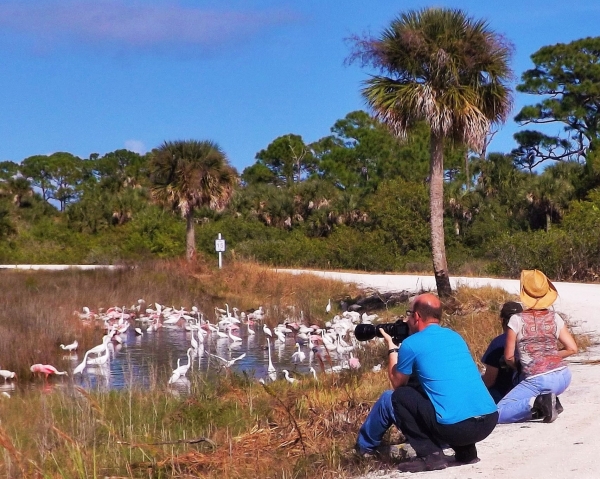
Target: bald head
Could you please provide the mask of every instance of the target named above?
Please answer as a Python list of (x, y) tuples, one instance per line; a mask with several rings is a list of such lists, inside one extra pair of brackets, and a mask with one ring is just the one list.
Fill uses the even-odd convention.
[(442, 308), (441, 303), (438, 297), (430, 293), (425, 293), (417, 296), (413, 304), (413, 311), (418, 312), (425, 322), (434, 321), (440, 321), (442, 316)]

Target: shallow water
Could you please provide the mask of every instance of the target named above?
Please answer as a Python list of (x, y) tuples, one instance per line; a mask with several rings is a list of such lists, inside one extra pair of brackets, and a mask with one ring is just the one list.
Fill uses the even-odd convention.
[[(126, 334), (122, 335), (123, 340), (122, 344), (112, 343), (108, 362), (103, 365), (88, 365), (82, 373), (73, 375), (72, 371), (83, 359), (85, 351), (64, 357), (70, 361), (69, 376), (51, 377), (49, 383), (57, 387), (64, 386), (71, 382), (75, 385), (91, 390), (120, 390), (132, 387), (146, 389), (167, 384), (172, 372), (177, 366), (178, 358), (184, 365), (189, 361), (186, 354), (191, 342), (191, 333), (182, 328), (171, 329), (162, 328), (155, 332), (144, 332), (140, 336), (130, 327)], [(234, 359), (245, 353), (245, 357), (238, 361), (231, 367), (232, 371), (245, 373), (258, 379), (272, 380), (274, 376), (269, 377), (267, 369), (269, 360), (266, 335), (260, 330), (254, 335), (247, 335), (245, 327), (241, 327), (238, 333), (243, 341), (234, 342), (228, 338), (220, 338), (214, 333), (207, 336), (202, 347), (192, 355), (192, 365), (187, 374), (187, 378), (199, 373), (208, 376), (226, 373), (222, 361), (209, 355), (213, 354), (228, 360)], [(269, 338), (270, 342), (271, 360), (277, 371), (277, 379), (283, 379), (282, 369), (287, 369), (292, 377), (297, 374), (310, 374), (308, 369), (312, 366), (319, 370), (314, 355), (307, 345), (301, 345), (301, 350), (307, 355), (303, 363), (295, 364), (290, 360), (296, 348), (296, 340), (293, 334), (288, 333), (285, 343)], [(176, 390), (184, 391), (189, 388), (189, 382), (184, 378), (168, 386)], [(331, 356), (335, 364), (336, 354), (332, 351)]]

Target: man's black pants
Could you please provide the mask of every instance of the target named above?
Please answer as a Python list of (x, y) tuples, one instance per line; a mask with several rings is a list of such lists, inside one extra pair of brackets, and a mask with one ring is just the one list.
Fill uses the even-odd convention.
[(485, 439), (493, 430), (497, 424), (498, 416), (497, 412), (464, 420), (454, 424), (447, 425), (438, 423), (433, 405), (425, 393), (421, 390), (410, 387), (398, 387), (392, 395), (392, 403), (396, 420), (402, 432), (419, 457), (423, 457), (436, 452), (440, 452), (447, 443), (455, 452), (457, 462), (469, 462), (477, 457), (475, 443)]

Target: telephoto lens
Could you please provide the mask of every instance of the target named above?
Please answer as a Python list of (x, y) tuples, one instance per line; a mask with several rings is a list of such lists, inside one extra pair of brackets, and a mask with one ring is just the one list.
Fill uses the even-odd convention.
[(357, 340), (362, 341), (366, 341), (372, 339), (376, 336), (377, 332), (376, 326), (371, 324), (359, 324), (355, 327), (354, 334)]
[(389, 335), (391, 336), (394, 343), (398, 345), (409, 335), (409, 329), (407, 324), (403, 320), (399, 320), (394, 323), (385, 323), (376, 325), (368, 324), (361, 324), (357, 325), (354, 331), (354, 334), (357, 340), (362, 341), (366, 341), (374, 338), (375, 337), (383, 337), (380, 331), (381, 328)]

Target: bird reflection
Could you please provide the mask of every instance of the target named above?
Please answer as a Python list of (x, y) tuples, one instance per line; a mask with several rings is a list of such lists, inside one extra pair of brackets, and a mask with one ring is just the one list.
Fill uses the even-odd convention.
[(191, 383), (188, 378), (184, 377), (180, 377), (177, 381), (169, 384), (167, 390), (173, 395), (177, 397), (184, 395), (189, 395), (191, 390)]

